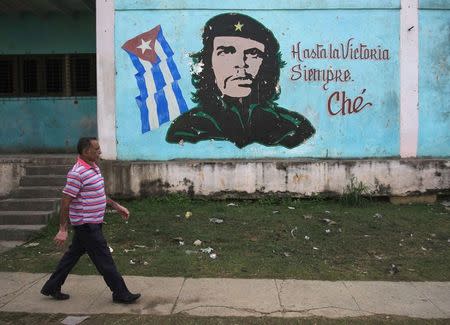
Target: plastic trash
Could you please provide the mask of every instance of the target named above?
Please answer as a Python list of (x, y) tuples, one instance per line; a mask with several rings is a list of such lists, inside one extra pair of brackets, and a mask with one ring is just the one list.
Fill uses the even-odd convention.
[(394, 264), (391, 264), (389, 268), (388, 269), (388, 273), (392, 275), (396, 274), (400, 272), (399, 268)]
[(212, 223), (220, 224), (223, 223), (223, 219), (215, 218), (211, 218), (208, 220)]
[(61, 323), (65, 325), (75, 325), (79, 324), (90, 317), (91, 316), (68, 316), (62, 320)]
[(27, 247), (26, 248), (39, 246), (39, 243), (37, 242), (33, 242), (28, 244), (23, 245), (23, 247)]
[(195, 246), (200, 246), (202, 243), (202, 241), (198, 239), (194, 241), (193, 244)]
[(321, 220), (329, 225), (335, 225), (338, 224), (334, 221), (328, 218), (324, 218)]
[(296, 238), (295, 234), (293, 233), (296, 232), (298, 229), (296, 225), (290, 232), (292, 237), (295, 238)]
[(203, 253), (211, 254), (213, 250), (213, 248), (209, 247), (202, 249), (199, 250)]

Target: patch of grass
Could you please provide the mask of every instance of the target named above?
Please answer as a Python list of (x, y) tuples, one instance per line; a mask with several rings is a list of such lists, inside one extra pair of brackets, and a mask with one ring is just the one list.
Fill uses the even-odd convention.
[[(253, 201), (224, 201), (194, 200), (181, 196), (163, 198), (153, 198), (124, 202), (131, 212), (131, 219), (126, 224), (116, 213), (108, 213), (105, 219), (104, 232), (110, 246), (114, 249), (113, 256), (120, 271), (127, 275), (158, 276), (256, 278), (335, 280), (438, 281), (450, 281), (450, 213), (439, 204), (431, 205), (420, 204), (397, 206), (384, 202), (368, 202), (363, 206), (349, 206), (333, 200), (313, 201), (292, 199)], [(35, 247), (19, 247), (0, 255), (0, 271), (52, 272), (63, 252), (55, 248), (52, 239), (58, 228), (54, 219), (35, 241), (40, 243)], [(85, 255), (72, 272), (79, 274), (97, 274), (96, 269)], [(211, 246), (217, 255), (216, 260), (199, 250)], [(209, 219), (214, 217), (224, 220), (221, 224), (211, 223)], [(398, 273), (389, 272), (393, 263), (400, 269)], [(202, 241), (201, 247), (194, 246), (193, 242), (198, 239)], [(187, 211), (193, 212), (191, 218), (184, 218)]]
[[(391, 316), (378, 316), (337, 319), (330, 319), (318, 317), (302, 318), (285, 318), (263, 317), (204, 317), (181, 315), (162, 316), (146, 315), (128, 315), (106, 314), (94, 314), (81, 323), (84, 325), (101, 324), (119, 325), (120, 324), (152, 324), (163, 325), (167, 324), (176, 325), (207, 325), (211, 324), (224, 325), (236, 325), (240, 324), (251, 325), (264, 325), (268, 324), (272, 325), (315, 324), (331, 325), (346, 324), (406, 324), (418, 324), (433, 325), (448, 324), (449, 319), (419, 319)], [(52, 324), (61, 324), (61, 321), (67, 316), (62, 314), (40, 314), (0, 312), (0, 325), (25, 324), (43, 325)]]
[(369, 200), (370, 190), (368, 186), (361, 181), (358, 181), (356, 177), (353, 176), (350, 180), (350, 184), (346, 185), (346, 186), (340, 199), (345, 204), (353, 206), (361, 206)]

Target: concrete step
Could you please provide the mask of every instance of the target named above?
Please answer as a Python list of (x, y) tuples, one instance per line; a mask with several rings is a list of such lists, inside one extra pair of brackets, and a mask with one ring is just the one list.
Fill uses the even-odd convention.
[(20, 186), (64, 186), (66, 182), (66, 177), (61, 175), (35, 175), (31, 176), (23, 176), (20, 181)]
[(25, 173), (27, 176), (40, 175), (61, 175), (66, 176), (69, 170), (71, 169), (72, 165), (37, 165), (39, 166), (33, 165), (28, 165), (24, 167), (26, 171)]
[(20, 246), (24, 244), (26, 242), (22, 241), (0, 241), (0, 253), (2, 253), (6, 251), (10, 250), (18, 246)]
[(57, 197), (53, 198), (15, 198), (0, 200), (0, 211), (36, 211), (55, 210), (59, 208), (60, 198)]
[(52, 210), (48, 210), (44, 211), (0, 211), (0, 225), (29, 225), (44, 224), (48, 222), (48, 221), (53, 215), (56, 212)]
[(45, 224), (29, 225), (14, 225), (0, 225), (0, 241), (26, 241), (30, 239), (38, 233), (42, 229), (46, 226)]
[(71, 165), (75, 164), (77, 158), (77, 154), (0, 154), (0, 162), (11, 162), (28, 164), (45, 165)]
[(20, 186), (17, 190), (13, 192), (12, 197), (15, 198), (50, 198), (61, 197), (62, 193), (63, 186)]

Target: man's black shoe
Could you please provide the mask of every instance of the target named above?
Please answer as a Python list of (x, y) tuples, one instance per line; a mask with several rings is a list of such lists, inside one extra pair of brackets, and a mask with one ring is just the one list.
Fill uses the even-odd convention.
[(113, 302), (115, 303), (130, 304), (135, 302), (141, 295), (142, 294), (136, 293), (137, 294), (130, 293), (120, 297), (115, 297), (113, 294)]
[(44, 289), (44, 287), (41, 291), (42, 294), (46, 296), (50, 296), (57, 300), (66, 300), (70, 298), (70, 295), (68, 294), (63, 293), (59, 290), (54, 292), (50, 292), (50, 291)]

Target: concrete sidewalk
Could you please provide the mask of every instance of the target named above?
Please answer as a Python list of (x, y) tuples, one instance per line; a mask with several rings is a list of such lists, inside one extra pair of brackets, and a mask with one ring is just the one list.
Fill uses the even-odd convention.
[(0, 272), (0, 311), (17, 312), (79, 314), (116, 313), (166, 315), (181, 313), (200, 316), (250, 316), (299, 317), (320, 316), (333, 318), (365, 316), (385, 314), (421, 318), (450, 318), (450, 282), (380, 282), (279, 280), (270, 279), (174, 278), (126, 276), (126, 281), (131, 291), (142, 293), (142, 297), (136, 304), (128, 305), (113, 304), (110, 291), (100, 276), (86, 276), (70, 275), (65, 284), (63, 290), (71, 295), (71, 299), (64, 301), (56, 301), (38, 293), (49, 274), (16, 273)]

